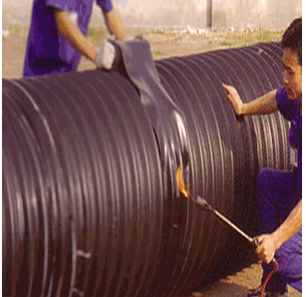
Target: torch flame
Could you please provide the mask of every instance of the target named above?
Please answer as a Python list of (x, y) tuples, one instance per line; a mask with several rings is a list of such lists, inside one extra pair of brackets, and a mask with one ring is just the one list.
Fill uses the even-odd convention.
[(189, 195), (183, 180), (182, 171), (181, 166), (179, 166), (177, 170), (177, 180), (179, 188), (179, 190), (187, 199)]

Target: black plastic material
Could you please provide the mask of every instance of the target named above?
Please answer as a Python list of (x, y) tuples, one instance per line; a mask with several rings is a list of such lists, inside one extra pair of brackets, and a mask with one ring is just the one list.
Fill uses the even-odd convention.
[[(3, 296), (90, 296), (157, 296), (173, 296), (187, 294), (210, 281), (237, 270), (247, 263), (252, 247), (242, 238), (210, 213), (202, 211), (191, 202), (178, 195), (174, 179), (167, 182), (167, 173), (162, 170), (157, 139), (140, 99), (139, 92), (129, 79), (118, 72), (89, 71), (15, 80), (3, 79), (3, 202)], [(189, 189), (193, 194), (202, 196), (216, 209), (230, 219), (250, 236), (256, 235), (255, 179), (259, 169), (265, 166), (281, 169), (288, 168), (287, 124), (279, 114), (267, 116), (236, 118), (221, 83), (235, 85), (243, 99), (249, 101), (282, 84), (281, 49), (275, 42), (242, 48), (215, 51), (181, 58), (174, 58), (157, 61), (156, 66), (163, 86), (184, 115), (189, 133), (190, 148), (189, 157)]]
[(149, 42), (141, 38), (136, 38), (128, 41), (120, 40), (114, 42), (121, 52), (121, 69), (136, 87), (139, 91), (140, 100), (143, 106), (151, 127), (155, 133), (159, 151), (164, 180), (164, 184), (171, 184), (176, 196), (179, 195), (176, 178), (178, 167), (181, 167), (186, 176), (188, 176), (189, 142), (189, 135), (184, 114), (170, 96), (161, 83), (150, 48)]

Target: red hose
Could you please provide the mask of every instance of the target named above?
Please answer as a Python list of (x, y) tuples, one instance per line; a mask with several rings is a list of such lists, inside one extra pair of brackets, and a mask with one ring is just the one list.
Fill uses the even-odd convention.
[(261, 293), (261, 297), (264, 297), (264, 294), (266, 286), (268, 282), (271, 278), (276, 272), (277, 271), (279, 266), (278, 265), (277, 261), (273, 258), (272, 260), (275, 266), (275, 267), (268, 275), (263, 284), (262, 290)]

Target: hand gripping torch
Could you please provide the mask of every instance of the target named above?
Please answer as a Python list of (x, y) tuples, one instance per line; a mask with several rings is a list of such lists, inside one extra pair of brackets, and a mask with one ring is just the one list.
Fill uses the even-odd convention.
[[(177, 180), (179, 187), (180, 192), (187, 198), (190, 196), (191, 200), (200, 208), (207, 211), (211, 212), (242, 236), (248, 241), (256, 248), (259, 244), (257, 237), (253, 238), (249, 236), (223, 215), (220, 213), (209, 204), (203, 197), (199, 196), (197, 196), (195, 200), (195, 198), (191, 196), (189, 194), (184, 183), (182, 173), (181, 167), (179, 167), (177, 171)], [(264, 283), (262, 288), (261, 297), (265, 296), (264, 295), (265, 288), (268, 282), (273, 275), (274, 275), (278, 268), (278, 264), (276, 260), (273, 258), (272, 260), (275, 266), (275, 267), (270, 273), (267, 277)]]

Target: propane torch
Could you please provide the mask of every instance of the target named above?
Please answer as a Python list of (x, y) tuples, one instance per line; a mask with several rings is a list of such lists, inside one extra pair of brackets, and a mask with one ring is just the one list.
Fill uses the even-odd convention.
[[(199, 196), (195, 198), (190, 195), (189, 195), (188, 191), (184, 183), (183, 178), (181, 166), (180, 166), (177, 171), (177, 180), (179, 188), (179, 191), (187, 198), (191, 197), (190, 198), (198, 207), (202, 209), (210, 212), (217, 216), (219, 218), (229, 226), (241, 235), (247, 240), (256, 248), (259, 244), (257, 237), (253, 238), (249, 236), (223, 215), (213, 208), (203, 197)], [(275, 266), (275, 267), (269, 274), (265, 280), (262, 288), (261, 297), (265, 296), (264, 295), (265, 288), (268, 282), (273, 275), (274, 275), (278, 268), (278, 264), (274, 257), (272, 260)]]

